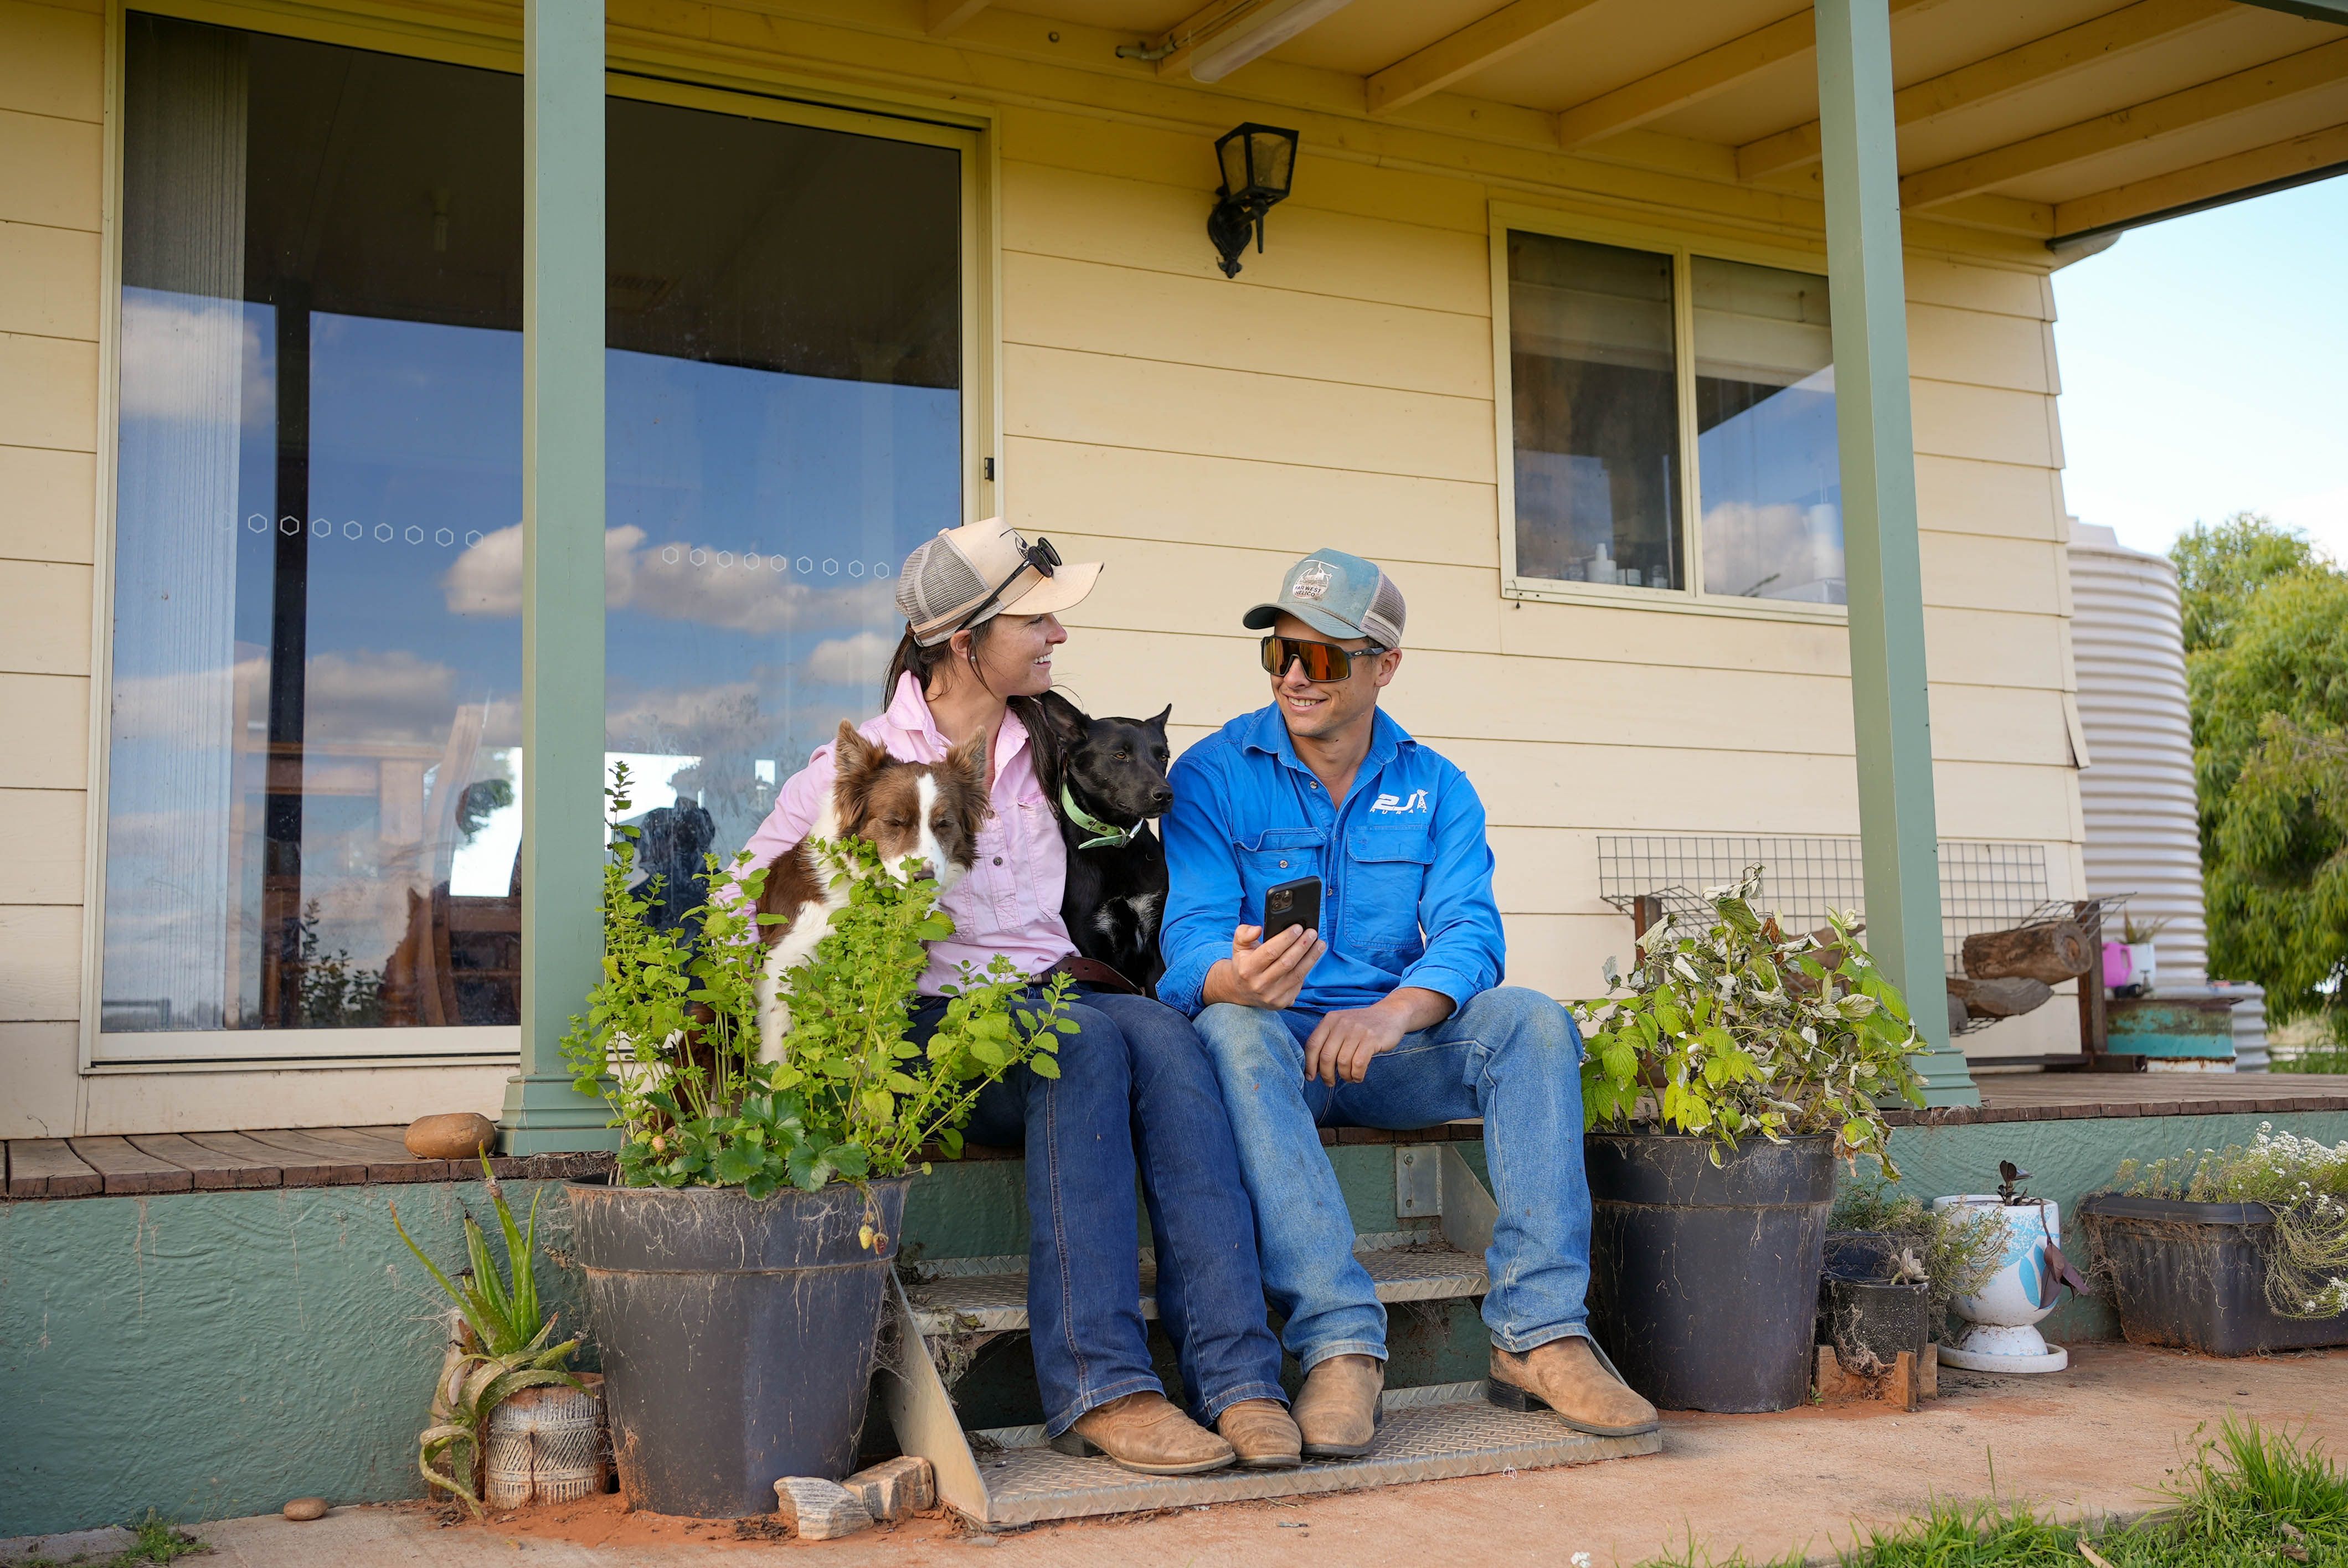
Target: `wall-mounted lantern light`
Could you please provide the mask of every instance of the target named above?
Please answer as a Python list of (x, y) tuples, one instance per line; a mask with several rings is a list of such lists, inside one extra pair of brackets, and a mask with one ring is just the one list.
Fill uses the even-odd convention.
[(1220, 264), (1227, 279), (1241, 270), (1239, 259), (1251, 235), (1262, 253), (1263, 214), (1289, 195), (1298, 139), (1298, 132), (1251, 122), (1241, 124), (1218, 139), (1215, 147), (1223, 183), (1208, 223), (1209, 234), (1221, 259)]

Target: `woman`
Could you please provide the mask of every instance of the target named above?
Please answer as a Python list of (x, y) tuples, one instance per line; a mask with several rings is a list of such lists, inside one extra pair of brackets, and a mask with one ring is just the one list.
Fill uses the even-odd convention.
[[(1149, 1474), (1191, 1474), (1231, 1464), (1282, 1469), (1300, 1462), (1301, 1440), (1278, 1383), (1280, 1351), (1267, 1327), (1252, 1216), (1213, 1069), (1187, 1019), (1153, 999), (1077, 984), (1070, 1015), (1080, 1030), (1061, 1040), (1055, 1080), (1018, 1068), (983, 1092), (965, 1134), (974, 1143), (1025, 1146), (1031, 1235), (1028, 1284), (1032, 1348), (1053, 1446), (1069, 1453), (1103, 1452), (1124, 1467)], [(1066, 856), (1043, 785), (1034, 699), (1052, 687), (1052, 652), (1068, 636), (1056, 616), (1086, 598), (1101, 570), (1097, 563), (1062, 564), (1046, 540), (1030, 546), (998, 518), (942, 532), (905, 560), (895, 597), (909, 620), (888, 677), (887, 710), (861, 733), (905, 761), (939, 762), (952, 745), (984, 734), (992, 811), (979, 836), (975, 867), (940, 900), (956, 929), (932, 945), (913, 1022), (917, 1040), (934, 1030), (963, 963), (982, 971), (997, 954), (1035, 978), (1076, 955), (1060, 915)], [(1179, 1350), (1191, 1414), (1175, 1409), (1151, 1369), (1142, 1316), (1133, 1190), (1138, 1168), (1157, 1248), (1157, 1303)], [(832, 783), (831, 746), (787, 783), (774, 811), (747, 845), (755, 864), (767, 864), (805, 838)]]

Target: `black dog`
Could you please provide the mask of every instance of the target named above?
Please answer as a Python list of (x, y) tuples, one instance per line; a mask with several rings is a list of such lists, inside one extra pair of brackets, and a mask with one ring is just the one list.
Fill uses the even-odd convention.
[(1171, 706), (1151, 719), (1091, 718), (1057, 692), (1047, 692), (1039, 700), (1052, 728), (1051, 763), (1044, 781), (1069, 854), (1062, 915), (1080, 955), (1111, 967), (1148, 996), (1164, 969), (1157, 939), (1169, 883), (1165, 853), (1149, 820), (1163, 815), (1174, 799), (1166, 773), (1170, 754), (1165, 731)]

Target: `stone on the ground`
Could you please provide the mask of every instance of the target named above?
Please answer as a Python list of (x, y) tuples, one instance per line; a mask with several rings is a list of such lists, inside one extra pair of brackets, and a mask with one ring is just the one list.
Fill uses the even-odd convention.
[(859, 1495), (838, 1483), (816, 1478), (786, 1477), (775, 1482), (779, 1513), (802, 1540), (828, 1540), (846, 1536), (870, 1527), (875, 1522)]
[(310, 1496), (292, 1500), (283, 1504), (283, 1512), (286, 1519), (295, 1522), (310, 1522), (323, 1518), (330, 1510), (330, 1504), (323, 1497)]
[(874, 1522), (897, 1522), (933, 1504), (934, 1501), (933, 1471), (930, 1460), (913, 1456), (901, 1456), (855, 1473), (842, 1484), (857, 1495)]
[(408, 1126), (402, 1141), (410, 1154), (418, 1159), (473, 1161), (481, 1151), (495, 1146), (496, 1126), (489, 1119), (475, 1112), (454, 1112), (424, 1116)]

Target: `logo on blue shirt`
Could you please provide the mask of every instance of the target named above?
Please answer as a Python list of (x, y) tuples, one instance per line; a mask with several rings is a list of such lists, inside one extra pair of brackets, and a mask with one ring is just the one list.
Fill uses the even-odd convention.
[(1429, 809), (1428, 791), (1424, 788), (1414, 790), (1406, 797), (1388, 793), (1380, 793), (1368, 810), (1373, 814), (1385, 813), (1401, 815), (1424, 814)]

